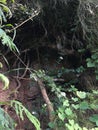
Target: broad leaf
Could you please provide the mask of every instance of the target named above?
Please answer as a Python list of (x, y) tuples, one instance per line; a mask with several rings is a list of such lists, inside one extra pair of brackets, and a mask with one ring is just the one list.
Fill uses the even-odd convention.
[(95, 125), (98, 126), (98, 114), (96, 114), (92, 115), (89, 119), (91, 121), (97, 124)]
[(85, 110), (89, 109), (89, 105), (87, 101), (84, 101), (80, 103), (80, 109)]
[(78, 91), (76, 93), (79, 98), (81, 99), (85, 99), (87, 95), (86, 96), (86, 92)]
[(95, 67), (95, 63), (91, 61), (90, 60), (87, 64), (87, 67)]
[(70, 108), (66, 108), (65, 112), (67, 116), (68, 114), (68, 116), (72, 115), (72, 110)]

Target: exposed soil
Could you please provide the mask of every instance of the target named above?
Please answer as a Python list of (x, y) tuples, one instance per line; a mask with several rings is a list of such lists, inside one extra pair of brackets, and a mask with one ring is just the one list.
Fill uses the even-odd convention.
[[(19, 70), (18, 73), (19, 71), (18, 76), (16, 72), (10, 73), (7, 75), (10, 81), (9, 89), (4, 91), (2, 90), (3, 84), (4, 83), (0, 82), (0, 101), (4, 101), (2, 102), (8, 101), (14, 99), (19, 101), (22, 102), (25, 107), (32, 113), (34, 113), (34, 111), (36, 116), (37, 116), (41, 123), (41, 126), (43, 130), (46, 128), (47, 128), (47, 124), (49, 120), (49, 116), (47, 113), (43, 114), (40, 110), (45, 102), (41, 93), (41, 91), (39, 85), (34, 81), (30, 80), (30, 73), (27, 69), (27, 71), (24, 70), (24, 71)], [(35, 70), (42, 69), (49, 73), (50, 72), (56, 72), (63, 67), (66, 68), (72, 68), (80, 66), (80, 61), (74, 60), (75, 62), (72, 61), (72, 57), (70, 56), (74, 56), (73, 58), (77, 57), (73, 54), (69, 56), (70, 58), (67, 56), (60, 59), (60, 57), (59, 53), (55, 50), (50, 49), (50, 51), (48, 47), (47, 51), (44, 47), (42, 51), (42, 49), (38, 51), (39, 54), (31, 52), (31, 51), (26, 55), (29, 61), (28, 67)], [(16, 122), (17, 124), (16, 130), (33, 130), (35, 129), (33, 125), (29, 122), (27, 118), (23, 119), (25, 120), (23, 121), (16, 115), (14, 110), (12, 108), (4, 106), (2, 106), (11, 116)], [(69, 76), (65, 74), (62, 78), (67, 82), (75, 78), (77, 78), (75, 74), (69, 73)], [(11, 65), (13, 66), (13, 64), (15, 68), (21, 67), (19, 68), (24, 68), (23, 65), (19, 59), (17, 58), (15, 62)], [(3, 62), (4, 66), (2, 70), (1, 68), (1, 72), (3, 73), (7, 71), (6, 63)], [(85, 79), (85, 84), (84, 82), (85, 87), (88, 86), (86, 81), (87, 79), (87, 73), (86, 76), (84, 76), (82, 76), (82, 80), (80, 79), (81, 81), (84, 80)], [(25, 64), (27, 64), (27, 61), (28, 60), (23, 61), (26, 62)], [(81, 85), (82, 83), (80, 81), (80, 83)], [(48, 95), (50, 95), (49, 93), (48, 91)], [(91, 79), (88, 80), (91, 81)], [(91, 82), (90, 84), (92, 85)], [(71, 61), (70, 59), (71, 57)], [(86, 79), (84, 78), (86, 77)], [(46, 111), (48, 111), (47, 109)], [(35, 112), (37, 111), (37, 113)], [(21, 64), (18, 64), (19, 63)], [(19, 65), (21, 66), (18, 66)]]

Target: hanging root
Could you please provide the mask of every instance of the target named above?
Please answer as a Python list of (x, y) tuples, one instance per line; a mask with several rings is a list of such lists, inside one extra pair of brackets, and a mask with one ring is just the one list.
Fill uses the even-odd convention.
[(38, 81), (38, 84), (40, 88), (41, 92), (46, 104), (47, 104), (47, 107), (48, 109), (50, 122), (53, 122), (55, 117), (53, 113), (54, 113), (54, 109), (52, 104), (48, 96), (44, 85), (41, 79), (36, 80)]

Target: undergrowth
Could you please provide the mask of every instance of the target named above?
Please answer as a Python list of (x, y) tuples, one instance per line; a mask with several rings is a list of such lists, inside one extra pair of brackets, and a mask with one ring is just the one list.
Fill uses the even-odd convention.
[(42, 80), (44, 83), (45, 81), (45, 85), (51, 89), (51, 93), (52, 92), (55, 94), (52, 100), (51, 95), (50, 98), (54, 106), (55, 110), (55, 112), (53, 113), (55, 116), (55, 118), (53, 122), (49, 122), (49, 128), (46, 129), (48, 130), (54, 129), (57, 130), (89, 130), (87, 129), (94, 130), (98, 130), (98, 113), (97, 115), (98, 107), (98, 90), (92, 90), (91, 92), (83, 91), (78, 90), (75, 86), (71, 85), (69, 88), (65, 88), (65, 90), (60, 86), (56, 85), (54, 81), (53, 82), (53, 77), (46, 75), (44, 71), (39, 70), (32, 74), (31, 74), (30, 78), (32, 79), (33, 77), (36, 81), (36, 76)]
[[(72, 86), (70, 81), (67, 88), (63, 88), (62, 85), (59, 85), (54, 82), (54, 77), (50, 76), (43, 71), (44, 70), (40, 70), (38, 71), (34, 71), (34, 72), (30, 71), (31, 73), (30, 78), (32, 81), (32, 77), (36, 81), (37, 79), (35, 78), (37, 78), (41, 79), (47, 89), (49, 89), (54, 96), (53, 99), (50, 95), (50, 98), (53, 104), (54, 108), (54, 113), (55, 117), (53, 122), (49, 122), (47, 130), (55, 129), (56, 130), (98, 130), (98, 90), (91, 89), (93, 90), (89, 92), (87, 91), (81, 91), (77, 89), (73, 84)], [(72, 43), (73, 45), (73, 41), (77, 42), (77, 40), (79, 45), (79, 41), (80, 35), (79, 37), (76, 30), (81, 29), (82, 36), (82, 40), (88, 43), (89, 44), (85, 47), (89, 48), (92, 52), (91, 58), (87, 58), (87, 67), (91, 67), (95, 68), (96, 78), (97, 80), (98, 78), (98, 52), (97, 48), (95, 51), (94, 47), (97, 47), (98, 36), (97, 38), (98, 27), (97, 23), (94, 22), (94, 20), (97, 21), (98, 5), (97, 0), (92, 1), (92, 0), (88, 1), (90, 0), (83, 1), (79, 0), (79, 6), (77, 9), (78, 20), (75, 24), (75, 28), (72, 28), (71, 31), (73, 32)], [(13, 37), (12, 39), (9, 34), (10, 30), (9, 27), (13, 28), (13, 25), (9, 24), (5, 24), (7, 20), (7, 17), (12, 15), (10, 10), (7, 6), (6, 0), (2, 0), (1, 2), (0, 0), (0, 35), (1, 43), (6, 46), (10, 48), (11, 51), (15, 51), (19, 54), (19, 51), (13, 41), (15, 37), (16, 33), (14, 28)], [(8, 102), (8, 104), (15, 109), (17, 115), (23, 120), (24, 120), (24, 113), (25, 113), (27, 117), (34, 125), (37, 130), (40, 130), (40, 123), (37, 118), (30, 113), (20, 102), (12, 100), (12, 101)], [(15, 124), (13, 120), (8, 114), (8, 113), (1, 108), (0, 109), (0, 129), (3, 130), (14, 130), (15, 128)], [(79, 74), (82, 71), (84, 71), (84, 67), (76, 70), (72, 69), (73, 70), (66, 69), (65, 71), (64, 69), (59, 71), (57, 76), (60, 77), (63, 73), (67, 73), (71, 72)], [(4, 84), (3, 89), (8, 89), (9, 85), (9, 80), (5, 75), (0, 73), (0, 79)], [(55, 6), (59, 2), (57, 1), (53, 1)], [(1, 102), (0, 101), (0, 105), (2, 105), (7, 104), (7, 103)], [(66, 0), (62, 2), (67, 4)]]
[[(12, 39), (9, 35), (8, 36), (6, 32), (10, 31), (7, 28), (7, 30), (5, 29), (4, 31), (3, 27), (14, 27), (10, 24), (8, 24), (4, 25), (3, 22), (7, 22), (7, 18), (6, 20), (7, 15), (11, 17), (11, 12), (9, 8), (7, 6), (7, 2), (6, 0), (2, 0), (1, 2), (0, 0), (0, 39), (2, 44), (5, 45), (11, 49), (9, 50), (19, 53), (19, 50), (18, 49), (14, 43), (14, 41), (13, 43), (14, 38)], [(15, 109), (17, 115), (19, 115), (19, 116), (23, 121), (24, 119), (24, 113), (25, 113), (27, 117), (32, 123), (35, 126), (36, 130), (40, 130), (40, 123), (35, 116), (34, 116), (22, 105), (23, 104), (17, 101), (12, 100), (7, 102), (2, 102), (1, 100), (0, 104), (1, 106), (3, 105), (7, 105)], [(15, 125), (14, 121), (8, 114), (5, 110), (0, 107), (0, 130), (15, 130), (16, 124)], [(10, 82), (9, 80), (4, 74), (0, 73), (0, 80), (3, 84), (3, 87), (1, 91), (3, 91), (9, 89), (9, 82)], [(3, 66), (3, 65), (0, 61), (0, 68), (4, 67)], [(11, 1), (14, 2), (13, 0)]]

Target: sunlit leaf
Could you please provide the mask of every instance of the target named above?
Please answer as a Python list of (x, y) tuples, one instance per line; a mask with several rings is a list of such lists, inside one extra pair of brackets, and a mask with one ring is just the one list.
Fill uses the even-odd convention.
[(79, 110), (79, 104), (75, 105), (76, 104), (72, 104), (72, 107), (77, 110), (78, 108)]
[(6, 0), (0, 0), (0, 3), (6, 4)]
[(72, 115), (72, 110), (70, 108), (66, 108), (65, 112), (68, 116)]
[(9, 79), (4, 75), (0, 73), (0, 79), (3, 83), (3, 90), (8, 89), (9, 85)]
[(63, 106), (67, 106), (68, 107), (69, 106), (69, 102), (70, 101), (66, 100), (63, 102)]
[(87, 95), (86, 92), (78, 91), (76, 93), (79, 98), (81, 99), (85, 99)]
[(75, 102), (79, 101), (78, 100), (78, 98), (71, 97), (73, 98), (71, 99)]

